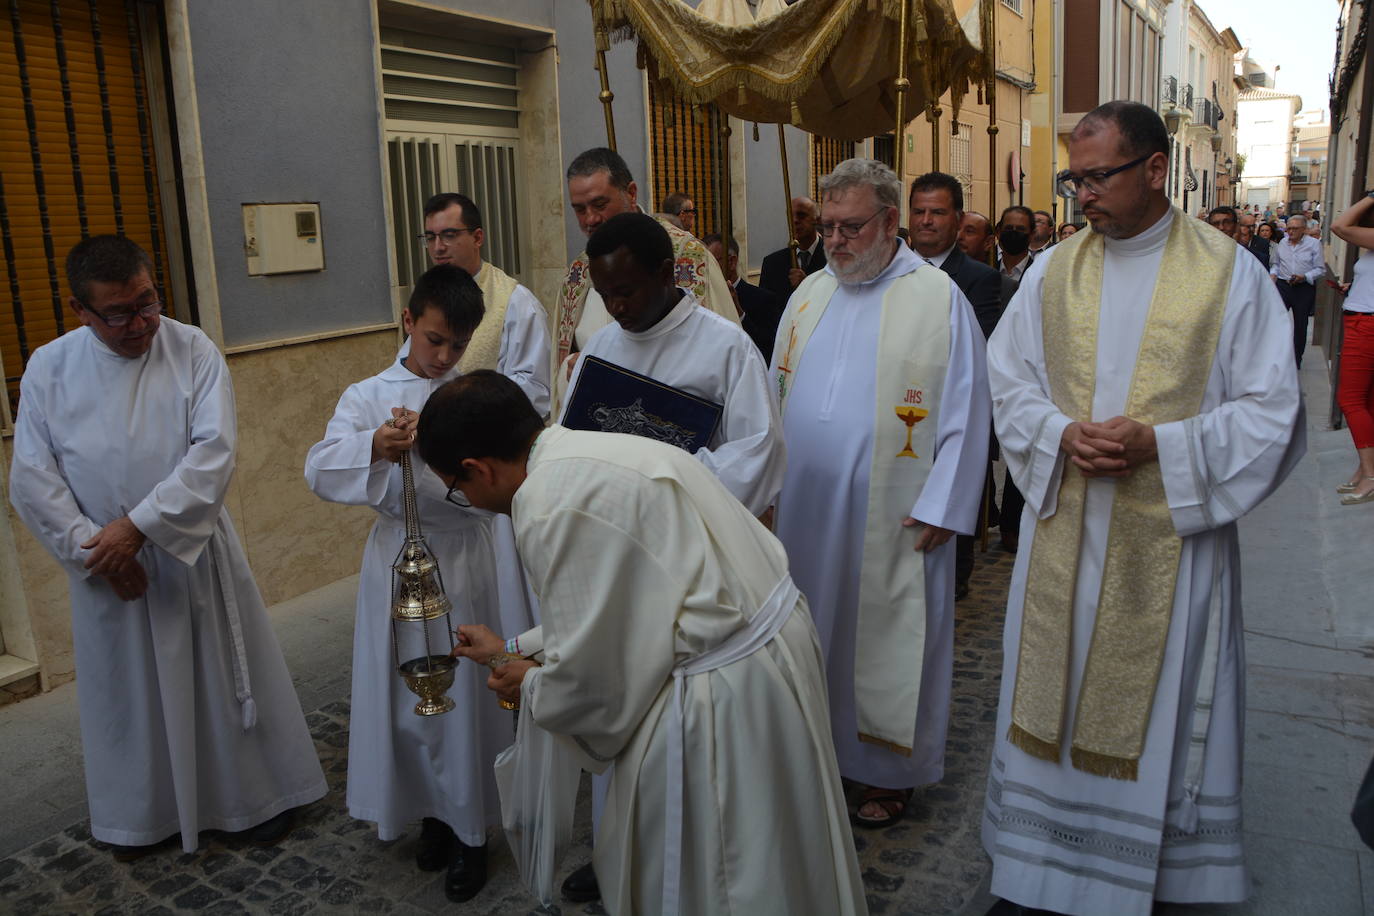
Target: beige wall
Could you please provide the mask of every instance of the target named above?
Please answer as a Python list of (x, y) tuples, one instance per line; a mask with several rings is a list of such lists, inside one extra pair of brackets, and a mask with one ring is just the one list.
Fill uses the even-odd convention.
[[(230, 355), (228, 361), (235, 388), (239, 426), (237, 468), (226, 501), (265, 601), (272, 605), (357, 572), (372, 513), (366, 509), (324, 503), (308, 490), (303, 477), (304, 455), (321, 436), (345, 387), (384, 368), (397, 351), (397, 335), (393, 329)], [(71, 616), (65, 575), (6, 504), (16, 543), (22, 586), (44, 689), (51, 689), (75, 677), (71, 632)], [(12, 438), (3, 441), (6, 468), (12, 459)]]

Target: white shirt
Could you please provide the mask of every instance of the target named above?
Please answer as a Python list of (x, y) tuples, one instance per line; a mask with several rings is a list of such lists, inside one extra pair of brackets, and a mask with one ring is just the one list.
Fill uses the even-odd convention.
[(1286, 237), (1275, 246), (1270, 268), (1270, 275), (1286, 282), (1294, 275), (1302, 274), (1308, 284), (1313, 284), (1325, 274), (1325, 268), (1321, 245), (1318, 240), (1309, 236), (1303, 236), (1296, 246)]
[(927, 262), (938, 268), (942, 266), (944, 262), (956, 246), (952, 245), (938, 254), (927, 257), (916, 252), (917, 256), (922, 258)]
[(1374, 313), (1374, 250), (1363, 250), (1354, 266), (1353, 282), (1342, 308), (1346, 311), (1369, 313)]

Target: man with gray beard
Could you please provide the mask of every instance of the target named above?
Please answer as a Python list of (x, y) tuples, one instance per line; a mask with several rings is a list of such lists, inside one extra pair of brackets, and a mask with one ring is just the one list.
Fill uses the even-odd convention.
[(983, 336), (968, 300), (947, 275), (897, 240), (902, 185), (890, 168), (872, 160), (851, 158), (823, 179), (820, 231), (828, 264), (798, 285), (779, 324), (771, 373), (779, 397), (788, 462), (776, 514), (776, 532), (788, 551), (792, 575), (810, 602), (826, 662), (832, 732), (842, 775), (864, 785), (855, 819), (862, 826), (883, 827), (902, 818), (915, 787), (942, 779), (952, 666), (955, 535), (974, 532), (986, 462), (990, 421)]

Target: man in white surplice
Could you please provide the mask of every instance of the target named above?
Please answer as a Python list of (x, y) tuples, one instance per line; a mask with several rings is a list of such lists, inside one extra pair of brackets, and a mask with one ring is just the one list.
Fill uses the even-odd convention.
[(246, 831), (261, 844), (278, 841), (290, 830), (291, 809), (323, 797), (327, 786), (276, 638), (224, 503), (235, 462), (236, 420), (229, 372), (221, 354), (199, 329), (163, 317), (147, 253), (123, 236), (95, 236), (76, 245), (66, 259), (72, 313), (81, 326), (33, 352), (22, 380), (9, 494), (16, 512), (65, 569), (71, 598), (83, 751), (92, 836), (114, 846), (119, 861), (136, 858), (179, 831), (185, 852), (195, 852), (200, 830)]
[[(805, 601), (792, 583), (783, 547), (701, 463), (674, 446), (635, 436), (545, 428), (515, 387), (495, 373), (474, 373), (450, 383), (431, 396), (420, 419), (417, 449), (439, 478), (461, 489), (474, 506), (512, 514), (521, 553), (545, 617), (544, 665), (510, 659), (496, 669), (489, 684), (506, 699), (519, 699), (533, 726), (563, 738), (588, 770), (614, 769), (594, 856), (606, 910), (612, 913), (863, 913), (866, 906), (827, 724), (822, 660)], [(499, 637), (482, 628), (463, 627), (467, 657), (484, 663), (503, 648)]]
[(772, 370), (780, 397), (788, 466), (777, 505), (776, 530), (788, 552), (793, 575), (809, 601), (826, 656), (833, 738), (843, 775), (866, 786), (855, 819), (865, 826), (886, 826), (902, 817), (914, 787), (941, 780), (952, 674), (954, 533), (973, 533), (986, 463), (990, 422), (983, 337), (970, 304), (950, 278), (897, 240), (901, 186), (892, 170), (869, 159), (843, 162), (821, 183), (826, 269), (809, 276), (793, 294), (779, 325)]
[[(489, 702), (478, 702), (482, 681), (472, 666), (460, 666), (450, 692), (457, 708), (438, 716), (422, 717), (412, 712), (416, 701), (395, 671), (396, 662), (425, 655), (417, 634), (426, 626), (435, 644), (449, 645), (442, 620), (401, 624), (395, 648), (389, 613), (393, 586), (391, 568), (407, 536), (400, 453), (411, 448), (415, 418), (432, 392), (452, 377), (484, 315), (483, 295), (472, 277), (459, 267), (441, 263), (416, 280), (403, 318), (409, 345), (404, 358), (345, 390), (321, 440), (310, 449), (305, 462), (306, 483), (322, 498), (345, 504), (367, 506), (378, 513), (365, 547), (357, 597), (346, 801), (350, 816), (375, 823), (380, 840), (395, 840), (417, 819), (422, 823), (414, 860), (421, 871), (446, 870), (445, 893), (455, 903), (475, 897), (486, 881), (486, 828), (497, 821), (497, 799), (491, 764), (510, 736), (510, 718)], [(452, 618), (522, 629), (533, 624), (509, 524), (504, 526), (509, 548), (503, 551), (491, 514), (452, 504), (438, 479), (412, 455), (416, 510), (453, 605)]]
[[(595, 357), (723, 406), (719, 424), (708, 445), (695, 455), (754, 515), (762, 515), (778, 494), (784, 465), (784, 452), (776, 410), (767, 388), (766, 365), (742, 327), (698, 306), (695, 295), (674, 285), (673, 247), (668, 234), (652, 216), (628, 212), (605, 222), (588, 241), (587, 252), (593, 284), (614, 321), (593, 334), (580, 355)], [(575, 391), (584, 364), (580, 358), (569, 385)]]
[(990, 343), (988, 356), (997, 435), (1026, 504), (1006, 619), (1004, 672), (983, 829), (984, 844), (994, 863), (992, 891), (1017, 905), (1072, 914), (1149, 914), (1155, 902), (1235, 902), (1249, 891), (1241, 844), (1241, 768), (1244, 671), (1236, 520), (1277, 488), (1306, 446), (1292, 355), (1291, 322), (1259, 263), (1229, 239), (1171, 206), (1165, 195), (1170, 140), (1160, 116), (1141, 104), (1113, 101), (1086, 115), (1069, 139), (1070, 170), (1060, 175), (1060, 193), (1078, 198), (1093, 228), (1047, 250), (1028, 272)]
[[(453, 264), (470, 274), (482, 290), (484, 315), (457, 367), (462, 372), (483, 368), (499, 371), (516, 382), (542, 416), (549, 412), (551, 396), (551, 359), (547, 312), (529, 289), (482, 257), (487, 238), (480, 209), (472, 199), (460, 193), (445, 192), (434, 195), (423, 206), (424, 230), (420, 236), (432, 265)], [(409, 353), (410, 341), (408, 337), (397, 356), (403, 360)]]

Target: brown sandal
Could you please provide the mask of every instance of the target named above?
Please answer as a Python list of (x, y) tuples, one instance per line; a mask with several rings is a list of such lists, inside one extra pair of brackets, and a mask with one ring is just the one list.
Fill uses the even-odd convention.
[[(853, 816), (854, 823), (859, 826), (875, 829), (885, 828), (894, 824), (903, 817), (913, 794), (914, 789), (891, 789), (875, 787), (868, 787), (861, 793), (858, 806)], [(876, 804), (885, 811), (882, 817), (870, 817), (862, 814), (863, 807), (871, 803)]]

